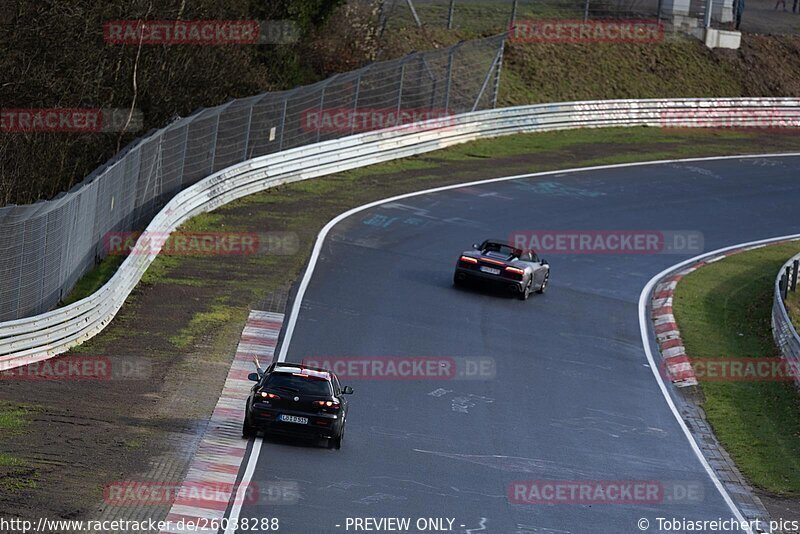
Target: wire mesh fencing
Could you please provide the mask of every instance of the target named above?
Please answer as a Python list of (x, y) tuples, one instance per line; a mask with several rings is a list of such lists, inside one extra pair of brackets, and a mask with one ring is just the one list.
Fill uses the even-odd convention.
[(73, 189), (49, 201), (0, 208), (0, 322), (39, 314), (56, 306), (82, 276), (108, 254), (107, 235), (140, 230), (179, 191), (220, 170), (252, 158), (357, 133), (476, 110), (493, 108), (496, 101), (504, 38), (503, 34), (371, 65), (290, 91), (261, 94), (199, 111), (135, 141), (113, 159)]
[[(381, 0), (382, 31), (393, 31), (408, 27), (448, 28), (481, 34), (495, 33), (510, 29), (512, 21), (543, 20), (582, 22), (602, 20), (655, 20), (668, 32), (680, 31), (702, 38), (702, 30), (706, 25), (718, 29), (735, 29), (737, 8), (742, 7), (741, 30), (750, 32), (780, 34), (800, 34), (800, 0), (746, 0), (723, 0), (688, 0)], [(711, 8), (706, 22), (707, 4)]]

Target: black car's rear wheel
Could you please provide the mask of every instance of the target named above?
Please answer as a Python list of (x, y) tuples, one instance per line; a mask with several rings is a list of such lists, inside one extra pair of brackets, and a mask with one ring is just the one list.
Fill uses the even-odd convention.
[(334, 449), (338, 450), (341, 449), (342, 442), (344, 434), (344, 425), (341, 431), (336, 437), (328, 439), (328, 445), (327, 443), (329, 449)]
[(246, 416), (243, 423), (242, 432), (242, 437), (248, 439), (252, 437), (255, 437), (256, 433), (256, 429), (250, 425)]

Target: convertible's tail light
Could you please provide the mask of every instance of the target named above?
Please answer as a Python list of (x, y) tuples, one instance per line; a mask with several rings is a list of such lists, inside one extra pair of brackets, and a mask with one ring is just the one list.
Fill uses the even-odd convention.
[(514, 267), (508, 266), (504, 269), (508, 272), (520, 275), (524, 275), (524, 270), (522, 269), (516, 268)]
[(461, 256), (460, 259), (461, 262), (468, 263), (477, 264), (478, 260), (474, 258), (466, 256)]

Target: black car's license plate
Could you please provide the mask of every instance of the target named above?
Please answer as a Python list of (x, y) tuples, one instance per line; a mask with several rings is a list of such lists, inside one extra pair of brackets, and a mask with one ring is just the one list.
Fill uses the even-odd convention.
[(308, 424), (308, 418), (288, 415), (283, 414), (278, 417), (279, 421), (299, 424)]

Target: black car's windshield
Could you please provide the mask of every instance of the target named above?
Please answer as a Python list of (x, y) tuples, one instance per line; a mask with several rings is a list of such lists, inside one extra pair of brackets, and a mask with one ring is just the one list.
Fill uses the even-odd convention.
[(300, 376), (293, 374), (273, 374), (267, 379), (266, 386), (267, 389), (281, 390), (305, 395), (318, 396), (330, 396), (332, 393), (329, 382), (325, 379), (314, 377), (304, 376)]

